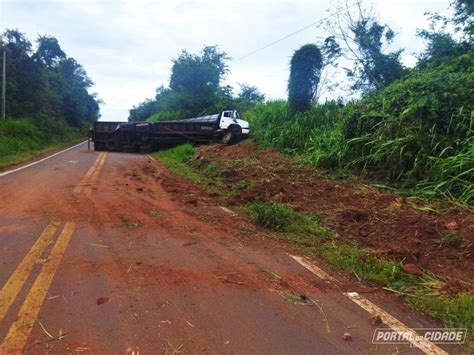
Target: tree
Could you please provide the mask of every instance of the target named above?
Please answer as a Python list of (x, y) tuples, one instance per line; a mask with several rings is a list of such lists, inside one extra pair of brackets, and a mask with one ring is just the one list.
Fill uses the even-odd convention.
[(39, 36), (37, 50), (33, 54), (31, 44), (25, 36), (17, 30), (7, 30), (2, 34), (0, 43), (2, 48), (7, 54), (7, 114), (8, 118), (29, 117), (47, 126), (65, 127), (67, 122), (70, 126), (81, 127), (85, 123), (98, 119), (100, 102), (94, 94), (89, 94), (88, 90), (93, 84), (82, 66), (72, 58), (68, 58), (55, 38), (50, 36)]
[(392, 43), (395, 36), (394, 31), (387, 25), (382, 25), (372, 13), (370, 10), (362, 7), (361, 1), (356, 2), (356, 4), (349, 6), (346, 0), (342, 3), (335, 4), (337, 12), (334, 20), (328, 20), (326, 27), (329, 32), (331, 32), (336, 39), (343, 43), (343, 57), (353, 63), (353, 69), (346, 69), (348, 77), (354, 80), (352, 87), (353, 90), (359, 90), (365, 92), (377, 91), (405, 75), (405, 69), (401, 63), (400, 57), (403, 50), (399, 50), (390, 52), (386, 52), (386, 48)]
[(243, 102), (246, 102), (251, 104), (255, 104), (263, 102), (265, 98), (265, 95), (261, 93), (257, 87), (246, 84), (239, 84), (240, 90), (238, 94), (237, 99)]
[(426, 49), (418, 57), (418, 67), (423, 67), (430, 63), (437, 65), (442, 64), (447, 59), (455, 57), (462, 52), (461, 46), (455, 41), (451, 34), (443, 31), (433, 31), (423, 30), (418, 32), (418, 36), (424, 39), (428, 42)]
[(457, 26), (457, 30), (463, 31), (469, 38), (472, 42), (472, 38), (474, 35), (474, 0), (456, 0), (451, 3), (452, 8), (454, 6), (455, 13), (452, 22)]
[(310, 108), (320, 79), (321, 70), (323, 66), (323, 59), (321, 51), (315, 44), (306, 44), (294, 52), (290, 62), (290, 75), (288, 83), (288, 99), (290, 107), (296, 111), (304, 111)]
[(62, 111), (65, 119), (70, 125), (78, 127), (83, 123), (89, 121), (95, 121), (98, 117), (98, 112), (95, 105), (92, 105), (87, 89), (93, 86), (92, 80), (88, 77), (86, 72), (82, 66), (73, 58), (68, 58), (58, 63), (57, 70), (60, 80), (59, 86), (61, 91), (62, 101)]
[(143, 121), (147, 120), (150, 116), (157, 112), (157, 105), (155, 100), (148, 99), (129, 110), (129, 115), (128, 120), (131, 122), (136, 122)]
[(320, 79), (317, 89), (314, 96), (314, 101), (317, 102), (324, 92), (332, 91), (339, 86), (339, 82), (334, 82), (331, 77), (331, 72), (329, 69), (338, 67), (337, 59), (341, 56), (341, 50), (340, 46), (336, 40), (334, 36), (329, 36), (319, 45), (323, 59), (323, 65), (321, 70)]
[(264, 101), (266, 96), (260, 92), (256, 86), (245, 84), (239, 84), (239, 88), (240, 88), (239, 92), (234, 100), (237, 110), (241, 112), (245, 112), (255, 105)]
[(66, 59), (66, 55), (61, 48), (56, 38), (55, 37), (44, 35), (46, 36), (39, 36), (37, 40), (38, 46), (33, 58), (47, 66), (50, 67), (57, 62), (62, 59)]
[(129, 121), (162, 120), (179, 119), (215, 113), (223, 109), (235, 108), (242, 112), (259, 102), (263, 101), (264, 97), (256, 87), (245, 84), (240, 86), (240, 92), (235, 97), (232, 86), (221, 84), (228, 71), (227, 61), (230, 59), (225, 52), (219, 50), (218, 46), (205, 46), (198, 55), (183, 50), (173, 63), (169, 87), (160, 86), (156, 90), (155, 98), (146, 100), (130, 110)]
[(226, 62), (229, 58), (225, 52), (219, 52), (217, 46), (208, 46), (203, 49), (199, 55), (195, 54), (191, 54), (184, 50), (181, 53), (178, 58), (173, 60), (173, 66), (171, 70), (170, 89), (177, 91), (190, 91), (188, 92), (211, 91), (217, 89), (221, 80), (227, 72), (227, 66)]
[(432, 26), (440, 21), (442, 24), (442, 29), (445, 29), (446, 25), (451, 24), (454, 28), (454, 32), (459, 33), (463, 36), (462, 41), (472, 42), (472, 38), (474, 35), (474, 0), (454, 0), (450, 2), (450, 6), (454, 11), (453, 17), (444, 16), (437, 13), (427, 12), (426, 14), (430, 16)]
[(180, 107), (188, 115), (195, 115), (199, 114), (207, 107), (212, 105), (215, 93), (228, 70), (227, 63), (226, 63), (229, 58), (225, 52), (220, 52), (217, 46), (207, 46), (198, 54), (191, 54), (184, 50), (173, 62), (172, 71), (170, 81), (170, 89), (176, 92)]
[(428, 65), (439, 65), (450, 59), (472, 50), (472, 37), (474, 34), (474, 16), (474, 1), (456, 0), (449, 5), (454, 9), (454, 15), (451, 17), (443, 16), (436, 13), (426, 12), (431, 21), (429, 29), (418, 30), (418, 36), (427, 41), (427, 46), (424, 52), (418, 56), (417, 67), (424, 67)]
[(8, 117), (19, 117), (39, 109), (41, 98), (41, 93), (44, 88), (44, 81), (41, 77), (41, 73), (40, 69), (31, 58), (32, 47), (31, 43), (25, 36), (25, 35), (17, 30), (6, 30), (2, 35), (3, 50), (6, 51), (7, 61), (6, 71), (7, 73), (6, 84), (8, 92), (6, 99), (6, 112)]

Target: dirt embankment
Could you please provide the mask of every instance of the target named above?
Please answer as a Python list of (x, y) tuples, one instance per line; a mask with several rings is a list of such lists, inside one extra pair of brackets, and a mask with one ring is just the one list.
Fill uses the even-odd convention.
[(318, 214), (324, 223), (333, 229), (341, 238), (364, 247), (369, 247), (382, 257), (414, 264), (426, 272), (432, 273), (446, 281), (453, 293), (463, 289), (474, 290), (474, 212), (468, 209), (450, 206), (435, 206), (417, 198), (409, 198), (387, 193), (362, 182), (351, 180), (333, 180), (329, 175), (298, 163), (274, 150), (259, 150), (252, 142), (245, 142), (239, 145), (229, 146), (206, 146), (200, 148), (199, 155), (193, 163), (199, 166), (213, 166), (215, 172), (223, 182), (226, 190), (235, 191), (234, 195), (226, 200), (232, 205), (239, 205), (254, 201), (279, 202), (288, 204), (300, 211)]

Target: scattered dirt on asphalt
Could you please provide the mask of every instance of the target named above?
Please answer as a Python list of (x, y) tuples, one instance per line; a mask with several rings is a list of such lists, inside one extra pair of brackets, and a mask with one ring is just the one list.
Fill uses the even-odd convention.
[[(319, 215), (325, 224), (332, 228), (338, 235), (346, 240), (371, 249), (380, 256), (414, 265), (412, 266), (434, 274), (448, 282), (447, 290), (474, 289), (474, 214), (472, 209), (440, 204), (432, 205), (420, 198), (409, 198), (387, 193), (370, 185), (353, 179), (339, 180), (332, 179), (329, 174), (304, 166), (272, 149), (260, 150), (249, 140), (238, 145), (228, 146), (217, 145), (201, 147), (193, 162), (196, 167), (214, 166), (223, 182), (222, 190), (234, 192), (233, 196), (225, 198), (229, 205), (241, 205), (255, 201), (275, 202), (286, 203), (298, 210)], [(175, 192), (185, 189), (192, 204), (207, 198), (200, 189), (189, 185), (180, 186), (180, 182), (164, 180), (163, 186)]]

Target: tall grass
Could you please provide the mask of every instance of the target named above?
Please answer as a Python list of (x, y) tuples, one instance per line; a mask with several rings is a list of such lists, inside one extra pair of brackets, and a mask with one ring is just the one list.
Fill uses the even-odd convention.
[(307, 112), (294, 114), (290, 111), (286, 102), (279, 101), (258, 105), (245, 116), (251, 121), (254, 136), (263, 147), (274, 147), (286, 153), (300, 155), (303, 160), (318, 166), (344, 171), (348, 169), (360, 174), (374, 176), (380, 180), (410, 188), (417, 193), (431, 197), (448, 196), (469, 204), (474, 204), (474, 88), (474, 51), (439, 66), (413, 70), (405, 79), (396, 82), (379, 93), (348, 104), (344, 107), (332, 102), (314, 106)]
[(247, 113), (245, 118), (249, 120), (252, 126), (253, 135), (262, 147), (273, 147), (289, 154), (299, 154), (304, 159), (319, 166), (330, 167), (335, 167), (339, 166), (345, 143), (342, 136), (341, 125), (341, 105), (331, 101), (321, 105), (315, 105), (309, 111), (298, 113), (293, 113), (285, 101), (276, 101), (258, 105)]

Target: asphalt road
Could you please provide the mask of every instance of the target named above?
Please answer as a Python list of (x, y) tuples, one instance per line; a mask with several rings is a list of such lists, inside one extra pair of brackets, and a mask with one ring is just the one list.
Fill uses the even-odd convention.
[[(416, 328), (432, 326), (430, 321), (401, 307), (399, 302), (378, 292), (363, 293), (366, 288), (354, 285), (335, 273), (325, 274), (326, 266), (315, 261), (290, 257), (299, 253), (286, 244), (262, 237), (261, 231), (229, 211), (195, 196), (192, 189), (187, 200), (162, 187), (163, 178), (170, 182), (169, 172), (147, 155), (93, 152), (83, 144), (41, 162), (0, 177), (0, 352), (57, 353), (73, 352), (156, 353), (237, 353), (249, 354), (382, 353), (394, 351), (405, 353), (443, 353), (442, 349), (426, 342), (409, 345), (378, 345), (371, 343), (376, 327), (401, 326)], [(374, 322), (370, 312), (380, 312), (384, 324)], [(459, 353), (464, 349), (452, 346), (444, 349)], [(180, 189), (186, 188), (185, 182), (177, 180)]]

